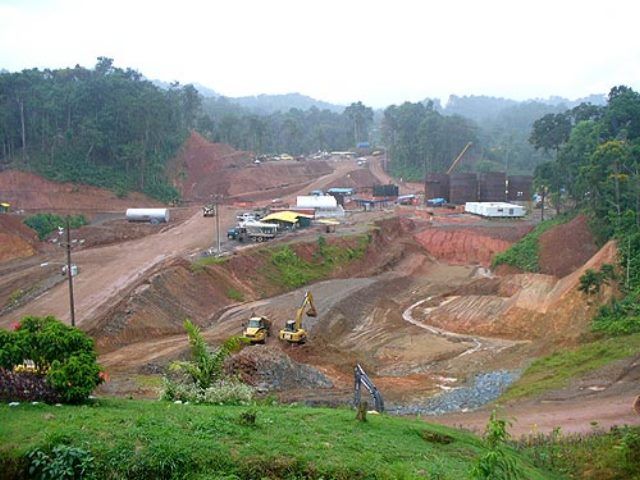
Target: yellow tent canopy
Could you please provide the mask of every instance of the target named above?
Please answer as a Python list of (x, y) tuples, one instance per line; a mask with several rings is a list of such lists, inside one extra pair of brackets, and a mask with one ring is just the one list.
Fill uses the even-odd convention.
[(281, 212), (276, 212), (262, 218), (261, 221), (265, 222), (272, 221), (279, 221), (289, 223), (297, 223), (299, 217), (312, 218), (312, 216), (303, 214), (297, 212), (289, 211), (283, 211)]
[(10, 208), (11, 205), (9, 203), (5, 202), (0, 202), (0, 207), (9, 208)]

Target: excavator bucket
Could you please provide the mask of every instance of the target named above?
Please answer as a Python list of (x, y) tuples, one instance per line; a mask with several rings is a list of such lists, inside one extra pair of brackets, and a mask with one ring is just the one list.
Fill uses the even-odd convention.
[(307, 316), (312, 317), (317, 317), (317, 312), (315, 308), (309, 308), (306, 313)]

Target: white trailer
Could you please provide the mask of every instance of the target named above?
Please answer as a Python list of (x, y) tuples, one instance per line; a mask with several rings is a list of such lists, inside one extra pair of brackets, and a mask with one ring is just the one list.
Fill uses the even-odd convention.
[(131, 222), (148, 222), (153, 224), (166, 223), (168, 222), (170, 218), (169, 209), (163, 208), (130, 208), (126, 210), (126, 219)]
[(525, 213), (526, 213), (524, 207), (519, 205), (501, 202), (467, 202), (465, 205), (465, 212), (489, 218), (517, 218), (524, 217)]

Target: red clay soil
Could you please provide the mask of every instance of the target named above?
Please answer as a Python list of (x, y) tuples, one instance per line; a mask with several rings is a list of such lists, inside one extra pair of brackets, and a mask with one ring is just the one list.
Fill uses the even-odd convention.
[(39, 241), (35, 232), (22, 223), (22, 217), (8, 214), (0, 214), (0, 262), (18, 258), (28, 257), (36, 253)]
[(531, 229), (531, 225), (524, 224), (516, 226), (510, 225), (486, 227), (430, 228), (415, 235), (416, 241), (435, 258), (453, 265), (480, 265), (488, 267), (494, 255), (505, 250), (513, 243), (523, 236)]
[[(202, 268), (193, 268), (185, 260), (176, 260), (157, 268), (154, 274), (138, 283), (120, 302), (99, 318), (90, 332), (97, 340), (98, 347), (103, 354), (131, 343), (183, 332), (182, 321), (187, 318), (204, 327), (215, 318), (216, 313), (236, 302), (228, 297), (232, 291), (241, 293), (245, 301), (252, 301), (284, 293), (288, 289), (278, 281), (278, 274), (271, 260), (272, 247), (249, 249), (232, 256), (227, 261)], [(414, 228), (410, 220), (394, 218), (377, 224), (365, 256), (333, 270), (330, 278), (349, 278), (366, 276), (377, 273), (387, 265), (396, 261), (402, 254), (403, 245), (396, 240)], [(309, 261), (317, 261), (317, 242), (289, 244), (299, 257)], [(329, 244), (343, 249), (356, 247), (360, 240), (356, 237), (339, 237), (328, 240)]]
[(3, 195), (2, 200), (11, 203), (13, 210), (40, 211), (66, 213), (86, 213), (112, 211), (123, 211), (127, 208), (161, 206), (162, 204), (139, 193), (131, 193), (125, 198), (119, 198), (111, 191), (91, 186), (68, 183), (60, 183), (47, 180), (33, 173), (11, 170), (0, 172), (0, 191)]
[(297, 190), (304, 184), (332, 171), (327, 162), (296, 162), (292, 161), (268, 162), (256, 166), (252, 162), (253, 154), (250, 152), (238, 151), (225, 144), (210, 142), (200, 135), (193, 132), (171, 165), (172, 177), (184, 200), (188, 201), (205, 202), (211, 199), (212, 194), (251, 200), (264, 200), (282, 196)]
[(543, 233), (539, 239), (539, 263), (541, 272), (559, 277), (564, 277), (584, 265), (599, 249), (589, 228), (587, 216), (579, 215), (568, 223), (557, 226)]
[(464, 288), (458, 290), (456, 295), (442, 299), (441, 305), (425, 311), (424, 322), (443, 329), (460, 333), (471, 333), (485, 336), (518, 339), (544, 339), (549, 342), (557, 342), (565, 344), (576, 344), (589, 330), (590, 322), (598, 310), (598, 306), (608, 301), (614, 293), (611, 287), (605, 287), (595, 303), (578, 290), (579, 278), (588, 268), (599, 269), (603, 264), (615, 261), (617, 252), (614, 242), (609, 242), (579, 269), (559, 280), (554, 276), (542, 274), (519, 274), (500, 277), (497, 285), (495, 279), (487, 280), (487, 291), (482, 291), (477, 284), (467, 293)]

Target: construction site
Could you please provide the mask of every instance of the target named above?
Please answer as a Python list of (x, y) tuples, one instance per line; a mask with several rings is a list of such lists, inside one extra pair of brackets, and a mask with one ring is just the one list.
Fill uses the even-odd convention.
[[(266, 395), (275, 395), (280, 401), (335, 406), (352, 404), (354, 393), (354, 368), (359, 368), (383, 396), (385, 412), (430, 415), (434, 421), (480, 429), (488, 415), (486, 406), (497, 400), (535, 358), (555, 350), (575, 346), (589, 334), (589, 324), (599, 308), (577, 289), (583, 272), (616, 261), (615, 244), (597, 245), (582, 215), (549, 230), (540, 237), (540, 272), (524, 273), (508, 267), (491, 268), (493, 258), (529, 233), (541, 219), (531, 201), (530, 178), (467, 174), (433, 175), (423, 183), (398, 182), (383, 171), (383, 156), (366, 156), (366, 161), (340, 155), (317, 158), (255, 162), (252, 155), (192, 134), (172, 163), (170, 171), (184, 203), (170, 208), (166, 222), (128, 222), (123, 212), (130, 208), (158, 209), (167, 207), (138, 193), (122, 198), (100, 188), (50, 182), (33, 174), (9, 170), (0, 172), (0, 191), (13, 210), (0, 216), (0, 327), (6, 328), (27, 315), (51, 315), (70, 323), (69, 285), (59, 271), (67, 260), (55, 233), (43, 241), (21, 222), (25, 215), (40, 212), (86, 215), (90, 224), (72, 231), (72, 256), (79, 273), (73, 277), (75, 324), (95, 338), (101, 362), (111, 378), (96, 394), (157, 399), (159, 382), (169, 363), (189, 354), (183, 323), (187, 318), (200, 327), (209, 345), (216, 345), (233, 335), (259, 336), (228, 362), (227, 368)], [(601, 426), (640, 423), (630, 406), (637, 393), (638, 366), (629, 359), (534, 400), (506, 407), (517, 419), (514, 432), (525, 433), (535, 424), (542, 432), (562, 423), (566, 431), (588, 431), (594, 418)], [(493, 218), (465, 213), (464, 202), (519, 202), (526, 213), (520, 218)], [(337, 198), (323, 221), (308, 198), (333, 188)], [(274, 258), (283, 252), (295, 256), (301, 271), (284, 271)], [(376, 187), (397, 185), (395, 196), (375, 196)], [(447, 206), (429, 206), (427, 199), (455, 196)], [(616, 292), (605, 286), (600, 304)], [(269, 235), (268, 221), (278, 224), (278, 234)]]

